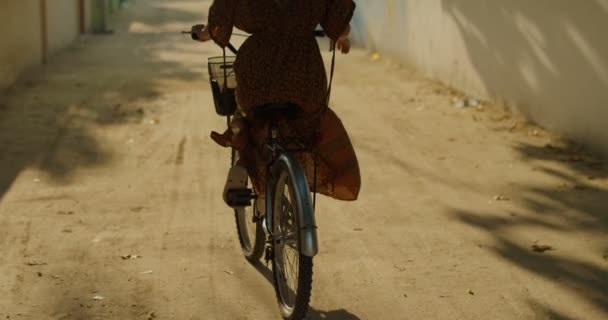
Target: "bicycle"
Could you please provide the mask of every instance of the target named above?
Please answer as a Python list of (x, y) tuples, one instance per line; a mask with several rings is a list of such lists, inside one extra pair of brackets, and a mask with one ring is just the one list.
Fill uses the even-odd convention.
[[(251, 117), (268, 123), (268, 127), (265, 148), (269, 155), (266, 167), (266, 183), (265, 214), (256, 210), (258, 198), (248, 179), (246, 188), (228, 190), (226, 197), (229, 206), (235, 208), (235, 219), (240, 246), (246, 259), (253, 263), (264, 257), (267, 263), (271, 261), (274, 286), (280, 311), (284, 319), (293, 320), (304, 318), (308, 310), (312, 288), (313, 258), (318, 252), (317, 229), (315, 220), (317, 163), (315, 158), (314, 180), (312, 191), (303, 169), (294, 156), (295, 153), (309, 152), (314, 154), (313, 148), (295, 139), (280, 137), (278, 125), (280, 119), (292, 119), (297, 115), (298, 107), (288, 103), (275, 103), (255, 108)], [(208, 65), (216, 113), (227, 118), (228, 126), (236, 109), (236, 100), (234, 96), (236, 85), (233, 68), (234, 58), (226, 56), (226, 49), (223, 49), (223, 56), (209, 58)], [(235, 165), (239, 157), (238, 151), (232, 148), (231, 165)], [(230, 43), (227, 48), (235, 54), (239, 51)], [(323, 36), (322, 31), (315, 31), (315, 36)], [(331, 73), (333, 78), (335, 50)]]

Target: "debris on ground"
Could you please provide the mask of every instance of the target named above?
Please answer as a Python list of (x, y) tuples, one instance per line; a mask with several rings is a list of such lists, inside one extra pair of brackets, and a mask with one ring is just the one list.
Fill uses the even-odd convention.
[(138, 213), (144, 210), (146, 208), (142, 206), (138, 206), (140, 207), (134, 207), (130, 208), (130, 211), (136, 213)]
[(508, 201), (512, 200), (508, 197), (502, 195), (498, 195), (494, 197), (493, 196), (493, 200), (498, 201)]
[(463, 98), (455, 97), (453, 98), (452, 99), (452, 103), (455, 108), (467, 108), (469, 107), (478, 108), (481, 112), (483, 109), (480, 99), (470, 98)]
[(470, 295), (475, 295), (475, 293), (470, 289), (468, 289), (467, 293)]
[(39, 183), (42, 181), (38, 178), (36, 178), (32, 181), (35, 183)]
[(401, 272), (407, 271), (406, 270), (406, 268), (405, 267), (397, 266), (399, 265), (394, 265), (394, 268)]
[(224, 270), (223, 272), (229, 275), (234, 276), (235, 274), (235, 273), (229, 270)]
[(543, 253), (554, 250), (554, 249), (552, 246), (548, 245), (541, 245), (537, 243), (534, 243), (531, 247), (531, 248), (534, 252)]
[(354, 228), (353, 230), (357, 232), (361, 232), (364, 231), (363, 228)]
[(155, 312), (151, 312), (148, 316), (148, 320), (156, 319), (156, 314)]
[(138, 255), (128, 254), (126, 255), (122, 255), (121, 258), (123, 260), (133, 260), (142, 258), (142, 256)]
[(57, 214), (60, 215), (74, 215), (74, 212), (72, 211), (58, 211)]
[(29, 261), (31, 262), (26, 262), (26, 265), (31, 266), (43, 266), (48, 264), (46, 262), (38, 261)]
[(463, 108), (467, 107), (466, 102), (465, 100), (457, 98), (453, 98), (452, 101), (454, 107), (457, 108)]
[(97, 301), (101, 301), (105, 299), (105, 297), (100, 295), (95, 295), (93, 298), (93, 300)]
[(381, 59), (381, 55), (378, 53), (376, 52), (372, 54), (371, 59), (371, 60), (375, 62), (380, 60)]
[(151, 274), (154, 272), (151, 270), (147, 270), (139, 273), (141, 275)]
[(42, 277), (43, 276), (42, 272), (37, 272), (37, 276), (40, 277)]

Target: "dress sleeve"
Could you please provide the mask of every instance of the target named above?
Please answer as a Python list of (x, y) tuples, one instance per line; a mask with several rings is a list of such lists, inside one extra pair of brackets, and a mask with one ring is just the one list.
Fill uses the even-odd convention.
[(321, 24), (324, 30), (331, 39), (337, 39), (346, 29), (352, 18), (356, 6), (353, 0), (327, 0), (326, 14)]
[(216, 43), (222, 47), (226, 47), (228, 44), (231, 37), (234, 25), (234, 13), (238, 0), (214, 0), (209, 10), (208, 24), (211, 36), (211, 37)]

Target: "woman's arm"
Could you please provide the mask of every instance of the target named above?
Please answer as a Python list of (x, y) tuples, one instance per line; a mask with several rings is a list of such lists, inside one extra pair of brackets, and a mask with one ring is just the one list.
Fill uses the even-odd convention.
[(347, 54), (350, 50), (350, 42), (348, 38), (350, 31), (350, 23), (356, 6), (353, 0), (326, 0), (326, 11), (324, 19), (320, 22), (323, 28), (331, 40), (331, 50), (333, 50), (336, 46), (341, 52)]
[(235, 8), (237, 4), (238, 0), (214, 0), (209, 10), (208, 25), (197, 25), (192, 27), (192, 33), (196, 35), (199, 41), (208, 41), (212, 39), (222, 47), (226, 47), (230, 40), (232, 34)]

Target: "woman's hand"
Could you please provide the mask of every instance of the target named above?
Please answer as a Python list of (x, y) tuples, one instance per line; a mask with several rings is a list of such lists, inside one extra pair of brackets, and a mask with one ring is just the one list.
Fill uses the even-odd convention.
[(351, 44), (349, 38), (348, 37), (344, 38), (339, 38), (337, 41), (331, 40), (331, 45), (330, 43), (331, 50), (335, 50), (337, 46), (337, 48), (340, 52), (344, 54), (348, 54), (349, 53), (351, 48)]
[(207, 26), (200, 24), (198, 25), (194, 25), (191, 30), (193, 38), (194, 39), (198, 41), (205, 42), (211, 40), (211, 35)]
[(344, 54), (348, 54), (349, 53), (351, 48), (351, 44), (349, 39), (350, 29), (350, 24), (347, 28), (340, 36), (337, 40), (331, 40), (330, 43), (330, 50), (336, 50), (334, 49), (340, 50), (340, 52)]

